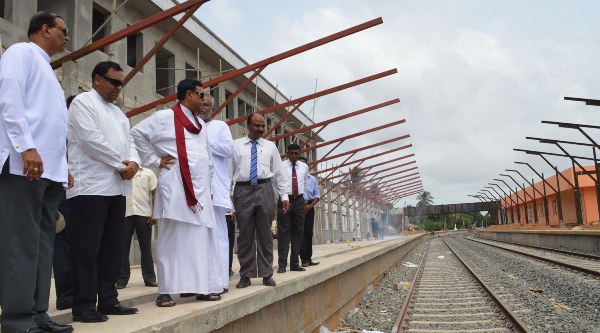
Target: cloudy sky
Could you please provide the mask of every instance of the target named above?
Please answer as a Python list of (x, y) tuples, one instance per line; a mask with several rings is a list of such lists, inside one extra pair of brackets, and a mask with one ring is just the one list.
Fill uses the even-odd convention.
[[(338, 0), (271, 1), (261, 0), (214, 0), (200, 7), (198, 17), (248, 62), (252, 63), (303, 44), (378, 17), (383, 17), (383, 24), (269, 66), (263, 73), (288, 96), (300, 97), (321, 90), (394, 68), (398, 68), (398, 74), (321, 98), (315, 104), (307, 103), (301, 109), (317, 122), (400, 97), (401, 103), (336, 123), (320, 133), (323, 138), (330, 140), (404, 118), (407, 123), (349, 140), (335, 150), (339, 153), (407, 134), (412, 138), (382, 146), (357, 154), (359, 158), (411, 143), (414, 147), (362, 164), (370, 165), (414, 152), (425, 189), (432, 193), (436, 204), (475, 201), (469, 195), (478, 191), (506, 168), (518, 168), (530, 179), (534, 175), (512, 161), (528, 162), (547, 175), (552, 170), (541, 158), (513, 151), (514, 147), (559, 153), (555, 146), (524, 139), (531, 136), (586, 142), (578, 131), (540, 123), (546, 120), (600, 125), (600, 108), (563, 100), (564, 96), (600, 99), (600, 24), (597, 18), (600, 1), (502, 0), (472, 1)], [(582, 149), (571, 145), (565, 146), (570, 153), (591, 156), (591, 148)], [(570, 166), (570, 160), (550, 156), (550, 161), (563, 169)], [(402, 199), (396, 206), (417, 202), (413, 196)], [(589, 133), (600, 141), (600, 131), (591, 129)], [(319, 149), (321, 156), (333, 146)]]

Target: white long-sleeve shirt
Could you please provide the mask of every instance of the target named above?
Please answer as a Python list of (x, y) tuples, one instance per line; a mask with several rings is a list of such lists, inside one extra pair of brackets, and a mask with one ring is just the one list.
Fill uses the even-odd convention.
[[(288, 194), (291, 193), (291, 186), (283, 168), (281, 158), (277, 147), (270, 141), (261, 138), (257, 140), (257, 173), (258, 179), (265, 179), (270, 178), (281, 200), (288, 200)], [(233, 164), (234, 171), (232, 179), (236, 182), (245, 182), (250, 180), (251, 146), (252, 148), (251, 139), (246, 136), (234, 141), (235, 149)]]
[(79, 94), (73, 101), (69, 109), (68, 147), (69, 169), (75, 180), (75, 186), (67, 191), (67, 198), (83, 195), (98, 195), (102, 196), (125, 195), (132, 195), (132, 185), (131, 180), (123, 180), (119, 171), (126, 167), (124, 160), (132, 161), (142, 166), (135, 144), (129, 133), (130, 126), (129, 121), (121, 110), (115, 105), (104, 100), (93, 88), (91, 91)]
[[(305, 187), (308, 180), (309, 169), (306, 164), (298, 160), (295, 167), (296, 171), (297, 180), (298, 188), (298, 194), (305, 194)], [(286, 174), (290, 182), (289, 195), (292, 195), (292, 162), (288, 159), (284, 161), (283, 160), (282, 164)]]
[(10, 173), (16, 175), (23, 176), (23, 161), (20, 153), (35, 147), (42, 160), (44, 171), (41, 177), (57, 182), (66, 183), (68, 175), (66, 153), (67, 112), (63, 91), (50, 65), (50, 56), (34, 42), (15, 44), (8, 48), (0, 59), (0, 168), (10, 155)]
[[(211, 187), (213, 171), (213, 162), (204, 122), (200, 118), (200, 123), (203, 127), (200, 133), (196, 135), (184, 130), (189, 169), (195, 196), (202, 208), (194, 212), (187, 205), (179, 164), (175, 133), (174, 116), (172, 109), (158, 111), (139, 123), (131, 129), (131, 134), (134, 139), (144, 166), (159, 167), (161, 156), (174, 156), (174, 163), (169, 165), (170, 169), (159, 168), (158, 180), (155, 197), (155, 204), (152, 217), (158, 219), (167, 218), (178, 221), (214, 228), (216, 224), (211, 198), (212, 191)], [(182, 112), (195, 124), (190, 110), (181, 104)]]
[(233, 140), (229, 127), (225, 122), (218, 120), (211, 120), (205, 124), (204, 128), (207, 132), (214, 165), (213, 184), (213, 205), (227, 209), (233, 209), (230, 195), (231, 181), (231, 160), (235, 152)]

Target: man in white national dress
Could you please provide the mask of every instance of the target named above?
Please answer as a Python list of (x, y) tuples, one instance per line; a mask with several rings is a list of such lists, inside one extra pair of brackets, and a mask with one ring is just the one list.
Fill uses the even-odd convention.
[(131, 133), (138, 148), (143, 165), (159, 167), (159, 171), (153, 218), (160, 219), (159, 237), (157, 243), (157, 257), (159, 293), (156, 303), (158, 307), (168, 307), (176, 305), (169, 295), (175, 293), (191, 293), (198, 294), (197, 299), (219, 300), (223, 287), (220, 277), (220, 256), (216, 255), (219, 251), (215, 220), (211, 197), (211, 181), (213, 170), (213, 163), (204, 122), (197, 117), (204, 96), (201, 83), (191, 78), (180, 81), (177, 87), (177, 97), (179, 102), (170, 109), (158, 111), (132, 128)]

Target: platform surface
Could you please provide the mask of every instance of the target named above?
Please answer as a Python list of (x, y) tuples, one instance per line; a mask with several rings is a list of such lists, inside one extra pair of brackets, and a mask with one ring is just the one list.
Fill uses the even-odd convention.
[[(275, 288), (263, 286), (260, 278), (253, 279), (250, 287), (236, 290), (235, 286), (239, 280), (239, 274), (234, 274), (229, 280), (229, 292), (223, 295), (221, 301), (212, 302), (204, 301), (197, 301), (194, 297), (188, 298), (180, 298), (177, 294), (172, 296), (177, 305), (170, 308), (160, 308), (155, 306), (154, 302), (157, 296), (157, 288), (145, 287), (141, 275), (141, 269), (137, 266), (132, 267), (131, 278), (126, 288), (119, 290), (119, 298), (122, 303), (138, 307), (139, 313), (135, 315), (123, 316), (110, 316), (108, 322), (98, 323), (72, 323), (76, 332), (131, 332), (142, 331), (146, 332), (159, 331), (163, 325), (191, 316), (196, 316), (202, 312), (210, 313), (216, 310), (220, 313), (233, 313), (240, 312), (240, 316), (252, 310), (242, 308), (242, 303), (247, 304), (247, 300), (250, 296), (259, 303), (265, 299), (282, 297), (294, 291), (288, 289), (301, 279), (305, 279), (302, 284), (309, 286), (312, 282), (322, 279), (322, 274), (331, 274), (331, 268), (380, 250), (393, 243), (402, 243), (417, 236), (387, 236), (384, 240), (366, 240), (314, 245), (313, 250), (313, 261), (319, 261), (319, 265), (307, 267), (305, 272), (294, 272), (288, 271), (282, 274), (275, 273), (273, 277), (278, 284)], [(55, 309), (55, 292), (52, 288), (49, 313), (55, 321), (63, 323), (71, 323), (71, 310), (64, 310), (60, 311)], [(239, 271), (239, 263), (234, 253), (233, 266), (233, 272)], [(274, 250), (274, 266), (276, 271), (277, 263), (277, 251)]]

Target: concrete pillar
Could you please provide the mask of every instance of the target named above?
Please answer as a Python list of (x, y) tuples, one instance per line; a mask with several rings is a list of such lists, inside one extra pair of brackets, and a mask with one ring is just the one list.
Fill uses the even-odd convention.
[(335, 223), (333, 219), (333, 201), (332, 203), (333, 195), (334, 191), (331, 190), (331, 184), (332, 183), (328, 182), (328, 196), (327, 194), (328, 208), (327, 215), (328, 227), (330, 231), (330, 238), (329, 238), (332, 242), (334, 239), (334, 225)]
[(61, 84), (65, 94), (65, 98), (79, 93), (79, 63), (73, 61), (69, 61), (62, 65), (62, 80)]
[(314, 244), (322, 244), (323, 242), (323, 214), (322, 216), (323, 208), (323, 201), (320, 201), (315, 205), (314, 210), (314, 217), (315, 215), (314, 224), (314, 233), (313, 231), (314, 236), (313, 238)]

